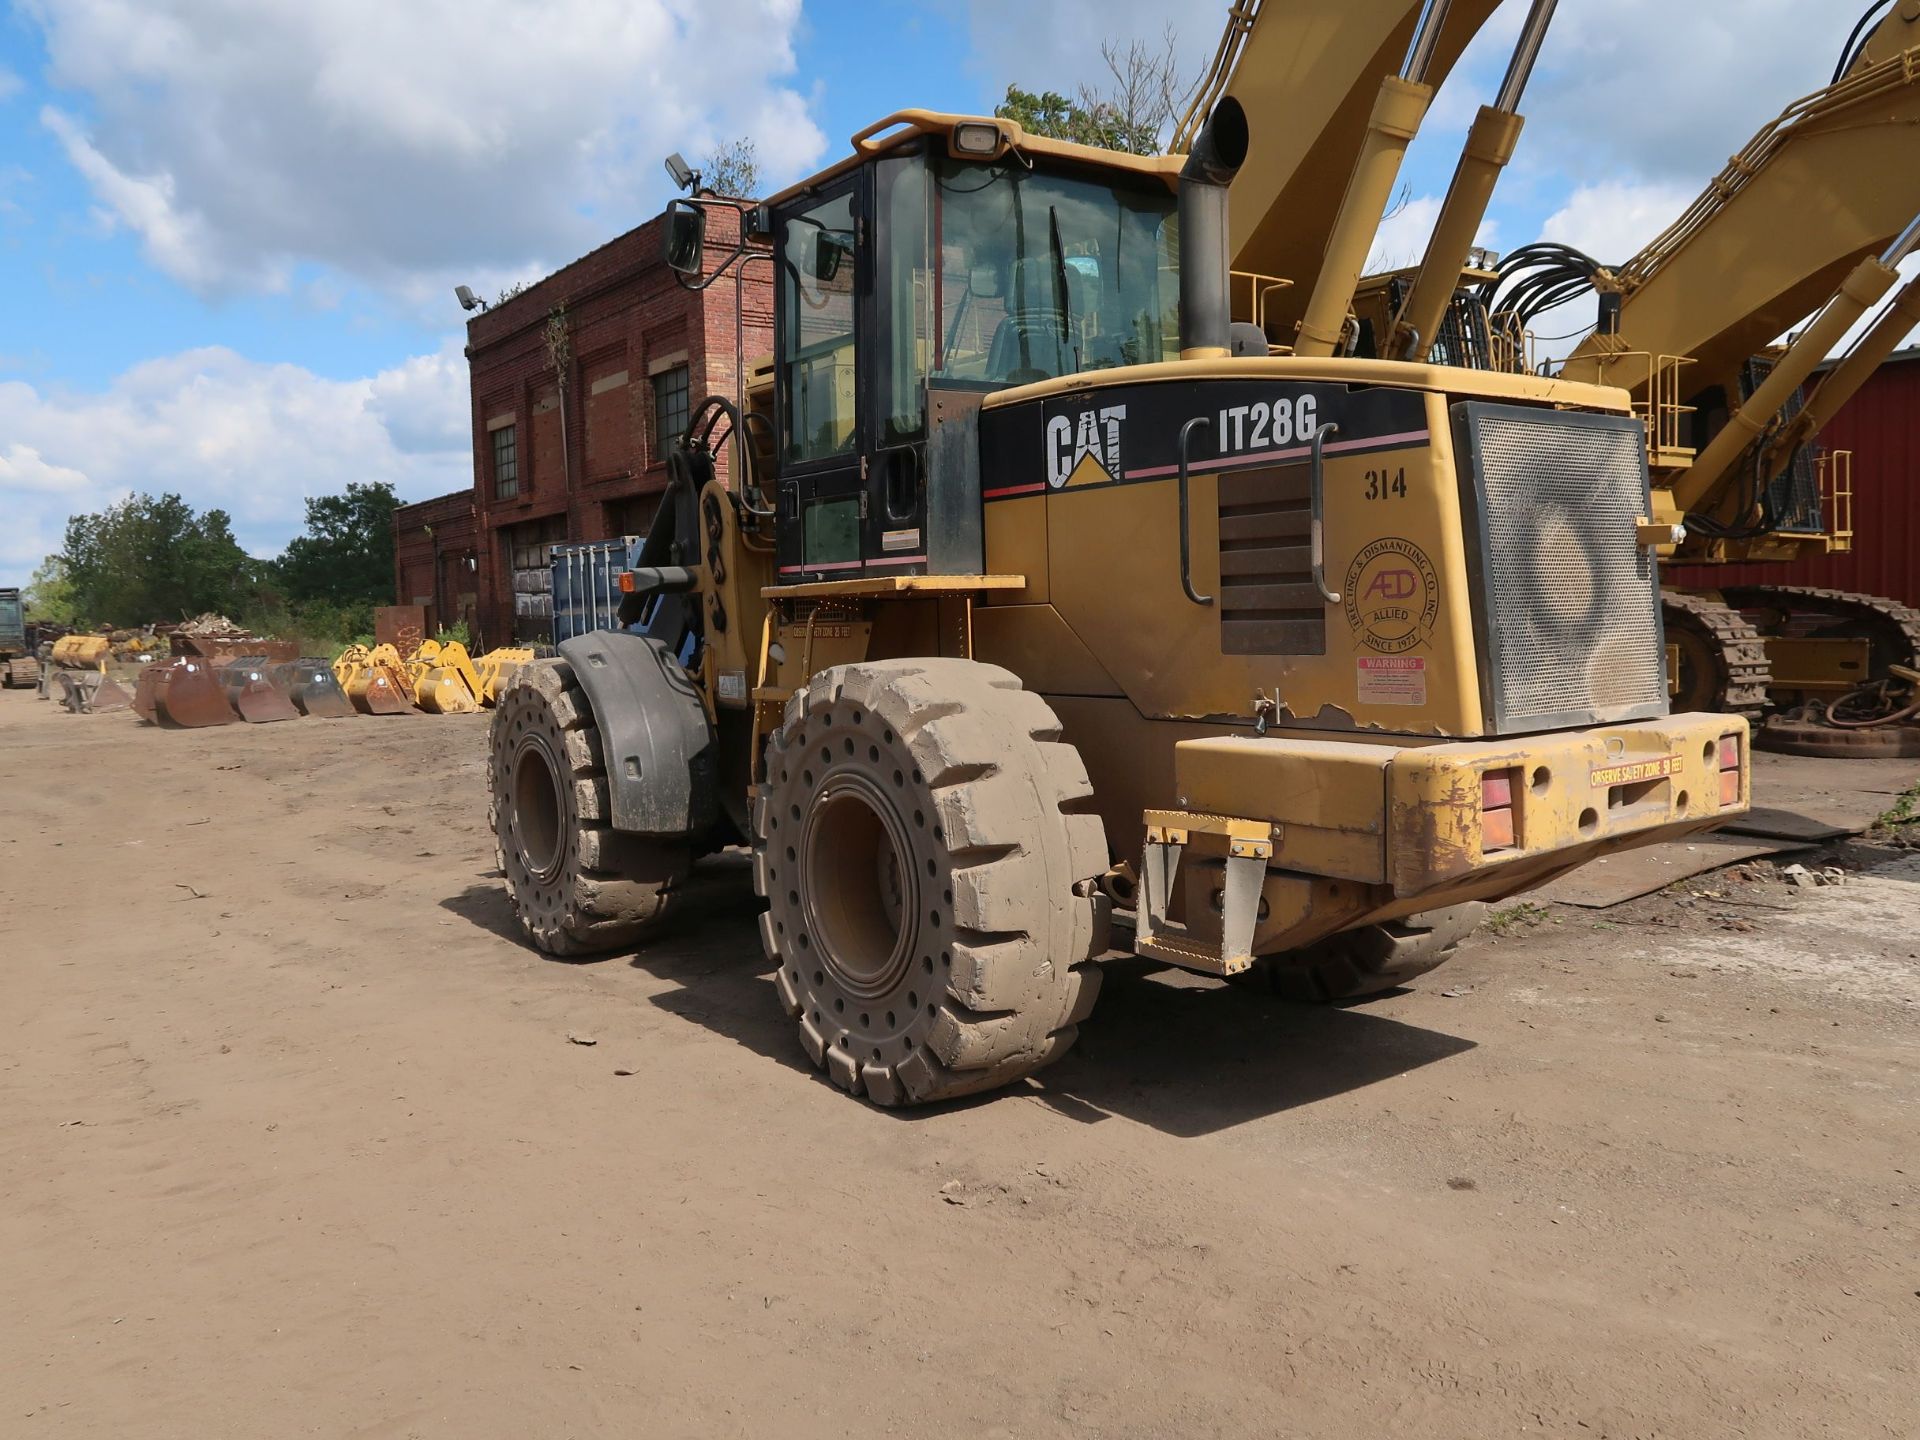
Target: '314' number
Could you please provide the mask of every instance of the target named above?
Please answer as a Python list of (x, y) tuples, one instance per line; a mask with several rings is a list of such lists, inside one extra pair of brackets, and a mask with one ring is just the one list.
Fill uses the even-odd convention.
[(1382, 470), (1370, 470), (1366, 472), (1367, 484), (1365, 497), (1370, 500), (1385, 500), (1395, 498), (1405, 498), (1408, 491), (1404, 467), (1392, 471)]

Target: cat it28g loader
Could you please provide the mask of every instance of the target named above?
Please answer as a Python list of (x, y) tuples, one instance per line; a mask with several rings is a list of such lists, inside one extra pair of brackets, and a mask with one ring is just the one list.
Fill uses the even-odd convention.
[(710, 200), (676, 201), (664, 222), (670, 263), (700, 284), (763, 239), (776, 269), (775, 356), (764, 407), (713, 397), (697, 407), (655, 526), (622, 579), (629, 632), (587, 634), (521, 669), (491, 727), (491, 810), (502, 870), (526, 934), (557, 956), (632, 944), (665, 913), (693, 858), (730, 844), (751, 844), (776, 992), (806, 1051), (841, 1087), (885, 1106), (941, 1100), (1011, 1082), (1062, 1055), (1095, 1001), (1103, 955), (1132, 952), (1210, 975), (1266, 977), (1288, 992), (1334, 1000), (1392, 987), (1439, 963), (1485, 903), (1533, 888), (1599, 855), (1707, 829), (1748, 807), (1747, 723), (1733, 716), (1669, 713), (1654, 549), (1673, 537), (1650, 519), (1645, 435), (1621, 390), (1410, 363), (1270, 356), (1264, 336), (1229, 321), (1225, 188), (1249, 147), (1245, 113), (1225, 99), (1186, 157), (1131, 157), (1025, 135), (1013, 122), (906, 111), (855, 137), (853, 156), (745, 214), (748, 241), (718, 264), (701, 253)]

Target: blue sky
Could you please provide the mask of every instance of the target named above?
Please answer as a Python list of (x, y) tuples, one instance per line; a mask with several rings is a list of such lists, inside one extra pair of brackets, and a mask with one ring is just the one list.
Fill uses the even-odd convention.
[[(658, 160), (745, 133), (757, 140), (765, 178), (777, 184), (837, 158), (850, 132), (899, 107), (986, 111), (1011, 80), (1066, 89), (1098, 77), (1100, 39), (1155, 39), (1172, 19), (1190, 70), (1212, 53), (1226, 0), (925, 0), (554, 0), (0, 0), (0, 344), (0, 584), (19, 583), (58, 541), (66, 517), (136, 490), (178, 489), (197, 505), (229, 508), (248, 548), (270, 554), (299, 528), (302, 497), (378, 477), (415, 499), (467, 483), (464, 335), (452, 283), (490, 291), (542, 273), (654, 213), (670, 194)], [(1863, 0), (1706, 0), (1694, 5), (1566, 0), (1529, 99), (1527, 138), (1491, 215), (1488, 240), (1502, 249), (1548, 234), (1618, 260), (1662, 227), (1733, 149), (1791, 98), (1821, 84)], [(1415, 256), (1473, 110), (1496, 84), (1525, 0), (1508, 0), (1444, 92), (1403, 176), (1409, 202), (1381, 235), (1384, 258)]]

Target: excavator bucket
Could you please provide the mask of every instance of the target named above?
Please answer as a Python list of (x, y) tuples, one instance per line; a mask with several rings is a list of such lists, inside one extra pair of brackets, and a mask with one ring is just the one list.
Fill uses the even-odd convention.
[(71, 713), (80, 714), (109, 712), (127, 708), (133, 701), (133, 696), (113, 678), (98, 671), (63, 671), (55, 672), (54, 685), (60, 705)]
[(358, 645), (348, 647), (334, 663), (335, 676), (353, 707), (362, 713), (385, 715), (405, 713), (412, 708), (410, 684), (406, 669), (393, 646), (383, 644), (370, 651)]
[(132, 704), (132, 696), (125, 686), (96, 670), (61, 670), (56, 681), (60, 690), (60, 704), (75, 714), (103, 714), (109, 710), (124, 710)]
[(181, 657), (167, 662), (153, 664), (141, 673), (133, 699), (134, 708), (146, 722), (170, 728), (198, 728), (231, 723), (237, 718), (215, 673), (203, 658)]
[(501, 647), (488, 652), (476, 658), (473, 663), (480, 682), (480, 700), (487, 708), (497, 705), (500, 696), (511, 682), (520, 667), (536, 658), (532, 647)]
[(291, 662), (284, 662), (273, 669), (273, 678), (301, 713), (310, 717), (327, 718), (347, 718), (357, 713), (328, 663), (321, 657), (303, 657)]
[(235, 657), (225, 668), (222, 679), (228, 702), (243, 721), (255, 724), (297, 719), (301, 714), (286, 692), (274, 684), (259, 657)]
[(434, 667), (418, 682), (415, 693), (416, 703), (426, 712), (441, 714), (466, 714), (476, 712), (480, 707), (478, 698), (458, 671), (445, 667)]
[(406, 714), (412, 707), (403, 683), (389, 669), (375, 669), (366, 673), (364, 687), (352, 697), (356, 706), (366, 713), (378, 715)]
[(473, 713), (481, 707), (482, 682), (464, 646), (457, 641), (441, 645), (429, 641), (423, 645), (411, 664), (414, 674), (414, 702), (429, 713), (452, 714)]

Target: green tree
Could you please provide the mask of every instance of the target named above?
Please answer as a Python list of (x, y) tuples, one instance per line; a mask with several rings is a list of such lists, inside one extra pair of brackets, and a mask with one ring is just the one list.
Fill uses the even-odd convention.
[(197, 514), (178, 494), (135, 495), (100, 513), (70, 517), (62, 551), (57, 558), (71, 586), (71, 602), (77, 622), (129, 625), (186, 618), (209, 610), (235, 614), (249, 602), (261, 567), (236, 542), (227, 513), (218, 508)]
[(49, 554), (35, 570), (24, 589), (23, 598), (27, 614), (33, 618), (65, 625), (72, 625), (76, 619), (73, 586), (61, 556)]
[(295, 606), (318, 601), (339, 607), (392, 603), (394, 570), (393, 511), (399, 502), (391, 485), (382, 482), (370, 484), (349, 483), (344, 493), (306, 500), (306, 532), (290, 541), (273, 568), (280, 588)]
[(1187, 87), (1180, 78), (1175, 31), (1169, 26), (1158, 48), (1136, 39), (1123, 47), (1112, 41), (1103, 41), (1100, 52), (1110, 76), (1102, 86), (1082, 85), (1072, 99), (1055, 90), (1032, 92), (1011, 83), (995, 115), (1017, 121), (1027, 133), (1128, 153), (1161, 154)]
[(750, 138), (743, 137), (720, 145), (708, 156), (701, 172), (703, 188), (722, 196), (739, 199), (754, 198), (758, 192), (758, 166), (756, 145)]

